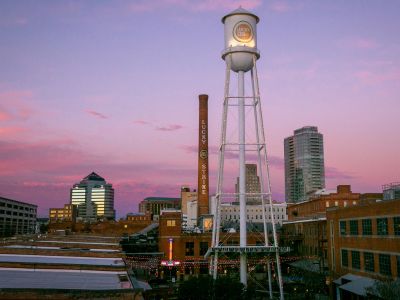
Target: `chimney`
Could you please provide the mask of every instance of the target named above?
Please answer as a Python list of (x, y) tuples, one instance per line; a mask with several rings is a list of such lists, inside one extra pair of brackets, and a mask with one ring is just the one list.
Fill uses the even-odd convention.
[(209, 214), (209, 176), (208, 153), (208, 95), (201, 94), (203, 95), (199, 95), (199, 128), (198, 167), (198, 219), (200, 216)]

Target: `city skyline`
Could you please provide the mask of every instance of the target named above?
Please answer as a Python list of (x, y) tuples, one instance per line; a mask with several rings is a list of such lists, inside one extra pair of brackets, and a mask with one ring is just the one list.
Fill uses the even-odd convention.
[(400, 143), (396, 137), (400, 123), (396, 115), (400, 108), (400, 38), (397, 33), (400, 26), (396, 13), (400, 7), (399, 2), (373, 3), (322, 3), (315, 1), (171, 1), (156, 0), (131, 2), (115, 1), (104, 3), (43, 1), (40, 6), (34, 1), (19, 2), (5, 1), (0, 2), (0, 52), (8, 59), (1, 60), (0, 89), (0, 196), (37, 204), (39, 216), (47, 216), (49, 207), (59, 207), (68, 202), (70, 187), (92, 171), (102, 174), (115, 188), (115, 206), (118, 218), (137, 210), (139, 202), (148, 196), (178, 196), (183, 184), (197, 189), (197, 136), (198, 94), (209, 94), (210, 194), (215, 192), (217, 165), (216, 146), (219, 142), (220, 116), (222, 110), (224, 65), (219, 55), (223, 49), (223, 28), (220, 17), (241, 5), (259, 15), (258, 40), (262, 58), (258, 66), (266, 134), (270, 155), (272, 190), (275, 199), (284, 201), (283, 140), (297, 128), (309, 125), (317, 126), (324, 136), (326, 187), (332, 188), (339, 184), (351, 184), (354, 192), (380, 192), (382, 184), (398, 181)]

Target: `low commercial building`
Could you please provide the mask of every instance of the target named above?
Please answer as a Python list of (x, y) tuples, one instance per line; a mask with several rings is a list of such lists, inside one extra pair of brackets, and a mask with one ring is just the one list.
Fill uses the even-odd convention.
[(32, 234), (36, 232), (37, 205), (30, 204), (2, 197), (0, 197), (0, 237), (6, 237), (13, 236), (19, 234)]
[(127, 221), (140, 222), (151, 222), (151, 214), (147, 213), (128, 213), (126, 219)]
[(129, 277), (120, 249), (119, 243), (115, 243), (115, 239), (105, 237), (79, 236), (73, 235), (64, 237), (54, 236), (37, 240), (32, 240), (28, 242), (0, 247), (0, 287), (1, 291), (0, 298), (5, 299), (71, 299), (76, 298), (95, 299), (99, 298), (126, 299), (133, 299), (134, 293), (134, 286)]
[(49, 211), (49, 219), (51, 223), (67, 221), (75, 223), (76, 222), (77, 212), (77, 206), (75, 205), (70, 204), (66, 204), (65, 203), (64, 208), (50, 208)]
[(161, 197), (148, 197), (139, 203), (139, 212), (144, 213), (148, 213), (152, 214), (153, 218), (153, 220), (158, 220), (161, 210), (166, 209), (180, 209), (181, 207), (181, 198)]
[[(159, 237), (158, 241), (159, 247), (159, 252), (163, 253), (161, 264), (161, 270), (166, 277), (171, 276), (179, 279), (180, 278), (194, 274), (208, 274), (208, 260), (204, 257), (211, 245), (211, 240), (212, 232), (208, 231), (204, 232), (199, 230), (190, 232), (182, 230), (182, 211), (174, 211), (163, 211), (160, 217), (159, 224)], [(239, 233), (235, 232), (221, 232), (220, 237), (221, 243), (228, 246), (239, 245)], [(248, 245), (264, 245), (264, 235), (261, 231), (248, 232)], [(238, 260), (226, 258), (220, 261), (221, 268), (227, 271), (231, 271), (236, 272), (239, 265)], [(255, 262), (249, 259), (249, 265)]]
[[(239, 218), (240, 210), (239, 203), (225, 203), (221, 205), (221, 219), (222, 223), (235, 222), (239, 222)], [(247, 222), (252, 223), (262, 223), (263, 221), (262, 205), (247, 205)], [(276, 224), (282, 225), (282, 222), (288, 219), (287, 212), (286, 213), (287, 203), (273, 203), (273, 207), (272, 209), (274, 216), (274, 220)], [(271, 213), (271, 209), (267, 203), (265, 213), (267, 223), (272, 223)]]

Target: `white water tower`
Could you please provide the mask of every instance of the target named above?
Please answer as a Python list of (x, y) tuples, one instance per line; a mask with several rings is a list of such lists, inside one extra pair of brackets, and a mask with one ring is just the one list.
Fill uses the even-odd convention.
[[(268, 162), (257, 74), (256, 63), (260, 56), (257, 46), (257, 24), (260, 18), (241, 7), (221, 18), (224, 25), (225, 48), (221, 54), (226, 63), (225, 93), (224, 98), (220, 146), (219, 151), (219, 166), (216, 196), (213, 204), (214, 210), (214, 216), (212, 240), (212, 245), (205, 257), (211, 256), (210, 272), (216, 279), (218, 271), (218, 256), (224, 253), (240, 253), (240, 280), (247, 287), (248, 265), (247, 255), (251, 253), (264, 253), (269, 258), (271, 254), (275, 256), (278, 283), (280, 290), (280, 298), (283, 299), (283, 290), (279, 256), (279, 252), (288, 251), (287, 248), (278, 247), (271, 193)], [(224, 238), (220, 239), (221, 227), (221, 203), (227, 202), (226, 198), (239, 200), (240, 246), (224, 244)], [(263, 208), (262, 215), (264, 228), (262, 245), (248, 245), (247, 231), (247, 197), (251, 199), (258, 198)], [(238, 153), (238, 191), (229, 193), (224, 185), (225, 153)], [(246, 164), (251, 160), (256, 160), (257, 167), (260, 180), (260, 193), (246, 192)], [(230, 113), (237, 114), (238, 123), (233, 123), (235, 136), (227, 135), (227, 125)], [(237, 94), (231, 95), (230, 90), (231, 71), (237, 73)], [(272, 289), (271, 262), (267, 257), (268, 282), (270, 299), (272, 299)], [(250, 72), (251, 91), (247, 97), (245, 91), (245, 75)], [(272, 238), (268, 232), (266, 216), (268, 208), (271, 213)], [(254, 122), (254, 127), (245, 125), (249, 122), (249, 108)], [(254, 142), (247, 140), (250, 134), (256, 137)]]
[(254, 65), (254, 58), (258, 59), (260, 56), (257, 47), (257, 36), (256, 25), (259, 21), (259, 18), (255, 15), (241, 8), (240, 8), (223, 17), (222, 22), (224, 23), (225, 49), (222, 54), (222, 58), (230, 65), (232, 71), (237, 72), (246, 72), (252, 69)]

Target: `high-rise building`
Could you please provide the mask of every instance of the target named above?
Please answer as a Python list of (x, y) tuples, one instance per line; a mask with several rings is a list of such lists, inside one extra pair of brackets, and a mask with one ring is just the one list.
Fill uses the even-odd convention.
[[(259, 176), (257, 176), (257, 165), (255, 164), (246, 164), (245, 167), (245, 174), (246, 178), (245, 183), (245, 189), (246, 193), (250, 194), (255, 193), (255, 194), (259, 194), (261, 193), (260, 182)], [(261, 204), (261, 196), (259, 195), (253, 195), (255, 196), (248, 195), (246, 199), (246, 203), (249, 204)], [(237, 181), (235, 185), (235, 192), (239, 194), (239, 177), (237, 177)]]
[(289, 203), (296, 203), (308, 200), (311, 195), (317, 190), (325, 188), (324, 154), (323, 147), (323, 135), (318, 132), (318, 128), (314, 126), (306, 126), (294, 131), (294, 135), (289, 137), (285, 138), (284, 143), (285, 169), (285, 185), (286, 201)]
[(71, 205), (77, 205), (78, 209), (78, 217), (86, 220), (91, 219), (103, 218), (108, 219), (115, 219), (114, 200), (114, 189), (112, 188), (112, 184), (106, 183), (105, 179), (93, 172), (87, 176), (80, 182), (75, 184), (71, 189)]

